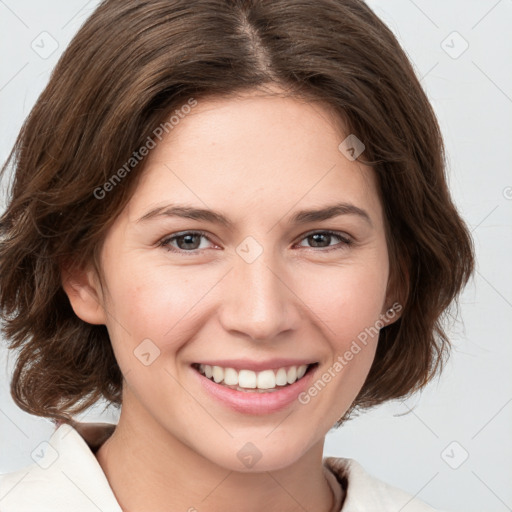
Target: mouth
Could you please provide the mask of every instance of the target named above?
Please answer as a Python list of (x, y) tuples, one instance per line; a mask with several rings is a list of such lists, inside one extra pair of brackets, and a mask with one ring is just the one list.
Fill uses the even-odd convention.
[(260, 371), (255, 371), (247, 369), (238, 369), (207, 364), (195, 363), (191, 365), (194, 370), (214, 383), (226, 388), (247, 393), (274, 393), (289, 387), (305, 378), (308, 375), (318, 366), (318, 362), (308, 364), (284, 366), (279, 368), (267, 369)]

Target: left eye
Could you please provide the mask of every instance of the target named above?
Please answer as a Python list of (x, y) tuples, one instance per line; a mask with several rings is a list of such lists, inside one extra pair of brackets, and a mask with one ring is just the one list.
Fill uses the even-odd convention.
[[(347, 236), (342, 233), (340, 233), (329, 231), (320, 231), (318, 232), (312, 233), (305, 236), (302, 240), (311, 240), (313, 245), (311, 246), (319, 248), (328, 247), (334, 249), (342, 249), (351, 244), (352, 240)], [(328, 242), (331, 242), (333, 238), (337, 238), (341, 243), (332, 245)], [(327, 241), (327, 245), (323, 244)]]
[[(164, 247), (171, 252), (182, 253), (189, 253), (193, 254), (207, 248), (207, 246), (201, 246), (201, 239), (209, 240), (208, 236), (203, 232), (188, 231), (173, 235), (162, 240), (158, 245)], [(311, 248), (330, 248), (327, 250), (344, 249), (352, 243), (351, 239), (346, 234), (330, 231), (318, 231), (320, 232), (309, 233), (300, 240), (307, 241), (311, 244)], [(333, 238), (338, 239), (339, 243), (335, 244), (331, 244)], [(298, 247), (306, 247), (303, 244)]]

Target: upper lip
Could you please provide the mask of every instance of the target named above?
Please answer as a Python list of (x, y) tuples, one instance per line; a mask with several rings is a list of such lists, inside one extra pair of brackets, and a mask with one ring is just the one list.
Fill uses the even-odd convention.
[(300, 359), (284, 358), (276, 358), (263, 361), (258, 361), (246, 359), (239, 359), (207, 360), (195, 362), (199, 364), (214, 366), (219, 366), (225, 368), (233, 368), (236, 370), (248, 369), (254, 371), (262, 371), (268, 369), (278, 369), (282, 367), (308, 365), (316, 363), (316, 361)]

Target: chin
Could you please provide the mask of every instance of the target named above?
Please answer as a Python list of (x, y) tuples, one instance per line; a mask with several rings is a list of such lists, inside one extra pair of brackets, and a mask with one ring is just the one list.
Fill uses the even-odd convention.
[(310, 439), (297, 436), (297, 428), (292, 428), (295, 436), (288, 435), (284, 432), (272, 439), (272, 431), (267, 429), (259, 435), (241, 436), (216, 445), (215, 452), (204, 453), (204, 457), (208, 458), (211, 462), (228, 470), (246, 473), (255, 473), (281, 470), (293, 464), (308, 452), (316, 443), (310, 443)]

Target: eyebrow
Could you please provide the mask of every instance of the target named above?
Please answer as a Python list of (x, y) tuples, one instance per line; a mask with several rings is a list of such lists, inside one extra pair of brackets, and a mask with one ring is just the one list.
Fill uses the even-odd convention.
[[(155, 208), (146, 213), (135, 222), (144, 222), (159, 216), (184, 218), (195, 220), (201, 220), (222, 225), (228, 228), (233, 228), (233, 223), (223, 214), (213, 210), (198, 208), (185, 205), (168, 205)], [(355, 215), (363, 219), (371, 226), (373, 226), (370, 216), (365, 210), (349, 203), (342, 202), (316, 209), (301, 210), (293, 215), (288, 222), (289, 224), (298, 225), (327, 220), (342, 215)]]

